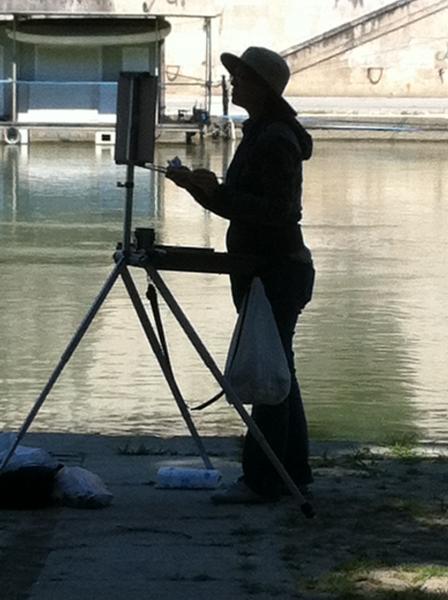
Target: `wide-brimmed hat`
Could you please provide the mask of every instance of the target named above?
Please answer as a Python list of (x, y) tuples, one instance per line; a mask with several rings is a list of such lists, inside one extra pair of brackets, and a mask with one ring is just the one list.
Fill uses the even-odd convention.
[(284, 99), (282, 95), (290, 78), (290, 71), (288, 65), (281, 55), (267, 48), (254, 46), (246, 49), (240, 57), (230, 53), (225, 53), (221, 54), (221, 62), (228, 71), (232, 75), (237, 67), (242, 67), (255, 76), (258, 81), (262, 81), (273, 96), (281, 100), (290, 110), (294, 110)]

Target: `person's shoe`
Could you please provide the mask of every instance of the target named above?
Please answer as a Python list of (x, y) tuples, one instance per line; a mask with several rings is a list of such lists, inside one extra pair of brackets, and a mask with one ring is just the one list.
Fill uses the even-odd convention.
[(258, 494), (249, 488), (243, 479), (239, 479), (221, 492), (217, 492), (211, 496), (211, 499), (214, 504), (260, 504), (275, 501), (259, 494)]

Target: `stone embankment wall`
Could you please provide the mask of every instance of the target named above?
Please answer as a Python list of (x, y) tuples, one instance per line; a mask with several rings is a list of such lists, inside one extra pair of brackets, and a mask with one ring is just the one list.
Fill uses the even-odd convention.
[[(221, 15), (212, 20), (213, 79), (215, 92), (219, 93), (219, 80), (225, 72), (219, 61), (219, 54), (225, 50), (240, 53), (249, 45), (263, 45), (285, 54), (294, 74), (287, 92), (291, 95), (312, 96), (368, 96), (445, 97), (448, 91), (448, 0), (304, 0), (225, 0)], [(170, 93), (188, 94), (186, 83), (198, 83), (204, 79), (205, 41), (201, 19), (172, 18), (173, 30), (166, 44), (166, 68)], [(184, 85), (176, 88), (176, 82)]]

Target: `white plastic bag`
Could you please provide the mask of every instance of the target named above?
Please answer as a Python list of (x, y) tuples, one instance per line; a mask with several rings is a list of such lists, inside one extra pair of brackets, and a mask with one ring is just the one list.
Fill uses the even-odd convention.
[[(46, 451), (40, 448), (18, 445), (2, 472), (8, 472), (15, 471), (21, 468), (42, 467), (56, 470), (59, 462)], [(16, 438), (16, 434), (12, 433), (0, 433), (0, 466), (8, 453)]]
[(291, 384), (291, 375), (271, 306), (266, 296), (263, 284), (259, 278), (254, 278), (247, 296), (240, 311), (229, 348), (224, 374), (243, 404), (261, 404), (274, 405), (283, 401), (289, 393)]
[(64, 505), (76, 508), (100, 508), (108, 506), (112, 502), (113, 496), (102, 481), (99, 476), (81, 467), (73, 466), (65, 466), (57, 473), (53, 492), (54, 500)]
[(157, 474), (157, 487), (161, 488), (180, 489), (215, 489), (220, 484), (222, 477), (220, 471), (213, 469), (178, 467), (159, 467)]
[[(19, 509), (35, 509), (47, 507), (52, 504), (52, 496), (56, 475), (61, 466), (58, 461), (43, 449), (18, 445), (6, 465), (0, 470), (0, 508), (5, 508), (10, 510)], [(0, 436), (0, 466), (4, 462), (17, 438), (16, 434), (3, 432)]]

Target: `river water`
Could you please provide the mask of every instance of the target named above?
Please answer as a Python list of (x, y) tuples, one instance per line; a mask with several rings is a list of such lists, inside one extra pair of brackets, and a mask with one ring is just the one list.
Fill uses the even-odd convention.
[[(317, 279), (314, 299), (302, 316), (296, 339), (296, 359), (313, 439), (332, 439), (391, 443), (402, 439), (448, 442), (447, 306), (448, 154), (444, 144), (396, 142), (317, 142), (315, 156), (305, 167), (304, 235), (315, 256)], [(115, 166), (110, 149), (78, 144), (34, 144), (27, 147), (2, 146), (0, 172), (0, 282), (0, 429), (15, 430), (20, 426), (113, 266), (112, 253), (122, 234), (124, 193), (115, 183), (125, 177), (124, 167)], [(64, 431), (88, 433), (181, 435), (187, 431), (138, 323), (123, 285), (118, 281), (32, 424), (32, 431)], [(224, 249), (225, 221), (206, 212), (162, 176), (137, 169), (133, 226), (154, 226), (159, 243)], [(226, 275), (161, 273), (217, 362), (223, 365), (235, 317)], [(217, 386), (164, 306), (162, 312), (178, 382), (191, 407), (216, 394)], [(177, 153), (186, 164), (211, 168), (222, 174), (234, 149), (229, 143), (211, 142), (205, 146), (159, 145), (157, 159), (161, 165)], [(233, 409), (222, 400), (194, 418), (202, 435), (242, 433), (243, 427)], [(146, 282), (143, 271), (132, 269), (139, 289), (144, 293)]]

